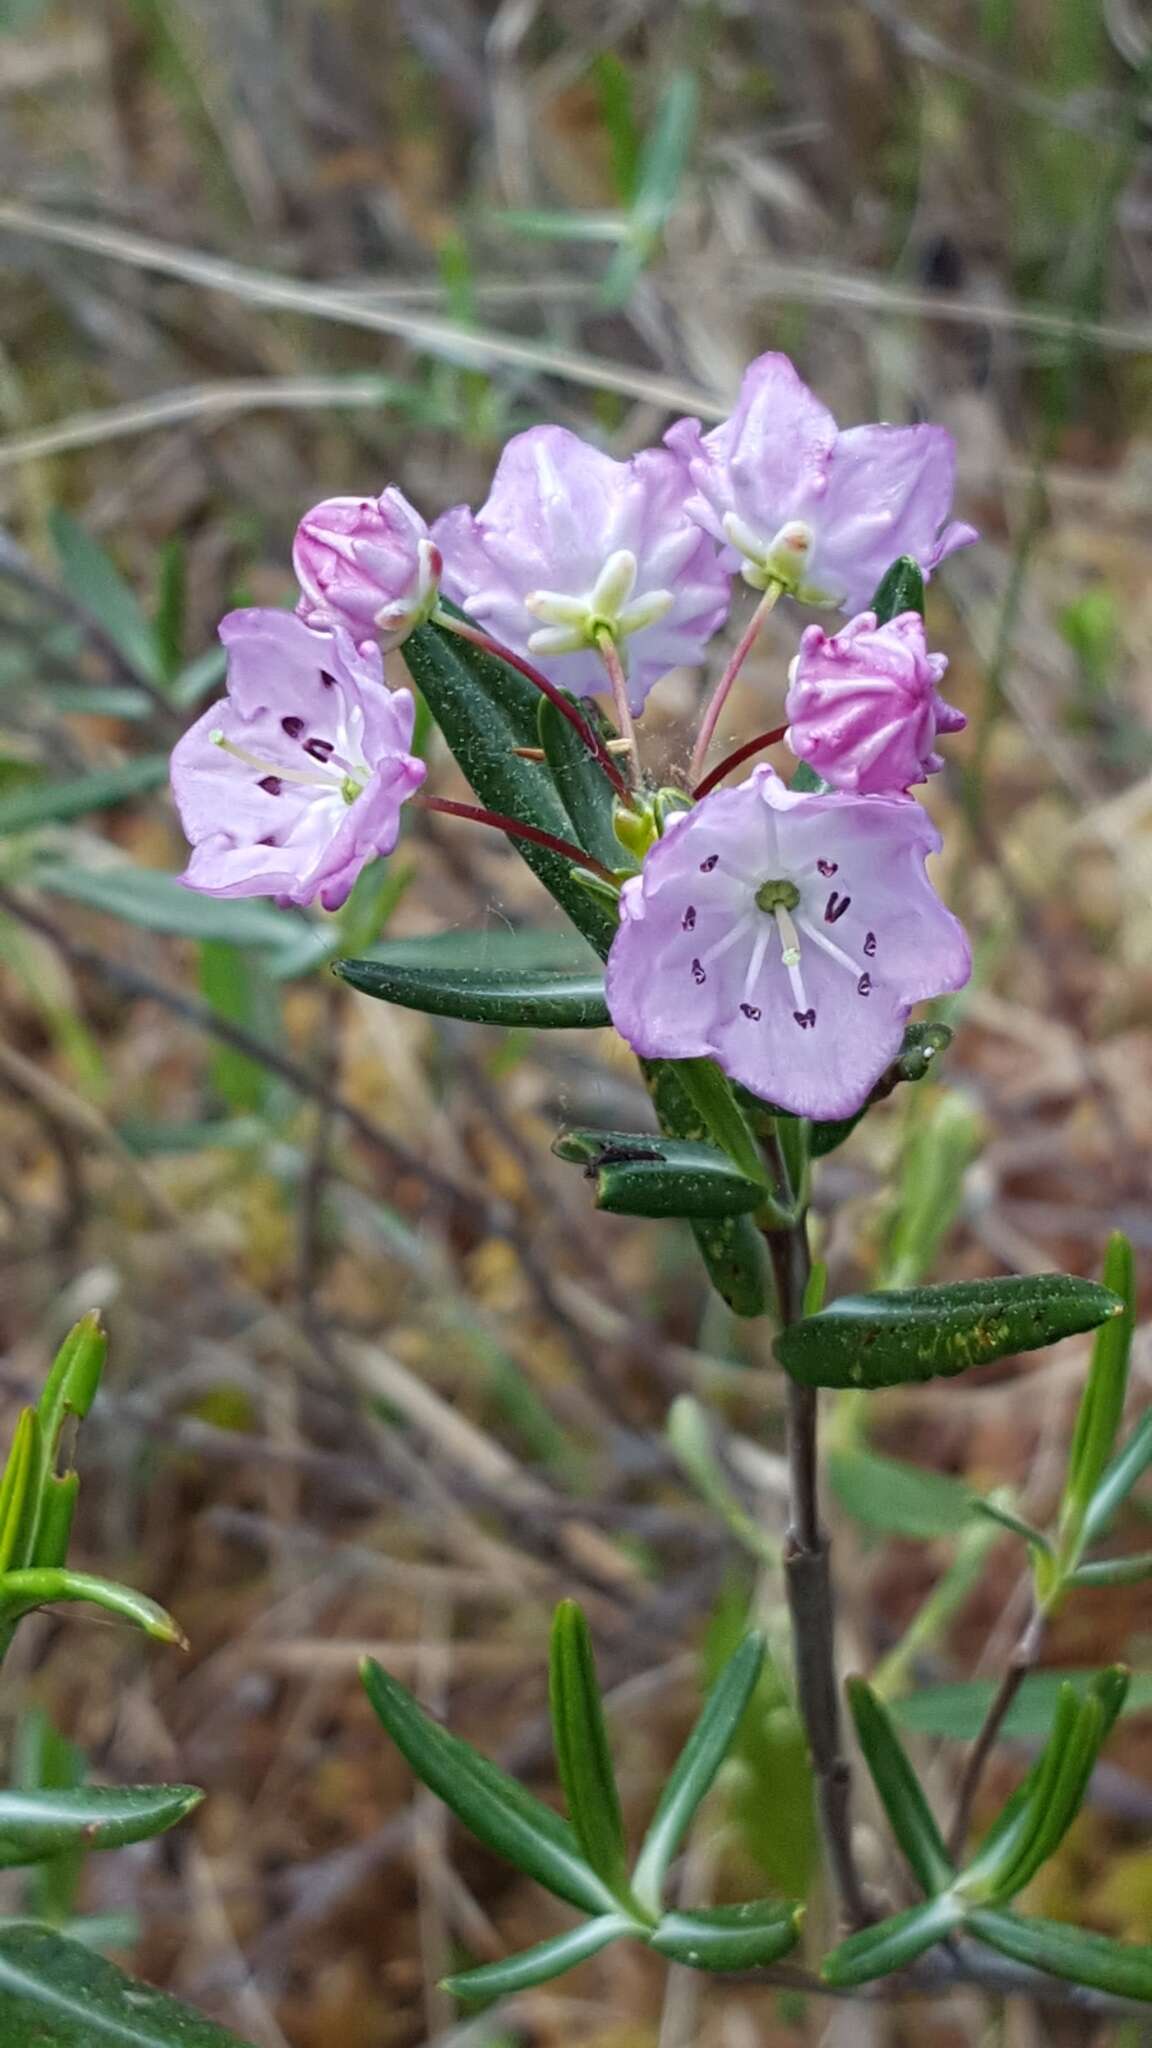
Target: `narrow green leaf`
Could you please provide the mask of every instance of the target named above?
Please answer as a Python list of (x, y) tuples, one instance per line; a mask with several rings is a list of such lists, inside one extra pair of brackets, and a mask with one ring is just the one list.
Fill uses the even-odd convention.
[(636, 1925), (621, 1914), (596, 1916), (563, 1934), (500, 1961), (445, 1978), (442, 1988), (458, 1999), (477, 2002), (493, 2000), (550, 1981), (570, 1970), (622, 1936), (638, 1932)]
[(65, 823), (161, 787), (168, 779), (168, 756), (145, 755), (132, 758), (113, 768), (95, 771), (63, 782), (42, 782), (0, 797), (0, 838), (49, 824)]
[(14, 1562), (24, 1563), (26, 1546), (26, 1532), (35, 1522), (35, 1481), (39, 1466), (39, 1420), (36, 1410), (26, 1409), (20, 1413), (0, 1485), (0, 1574)]
[(884, 1706), (862, 1678), (849, 1678), (846, 1689), (860, 1745), (874, 1783), (898, 1843), (923, 1891), (930, 1896), (945, 1890), (955, 1876), (955, 1869), (920, 1785)]
[(107, 1352), (107, 1339), (97, 1311), (90, 1311), (72, 1328), (59, 1348), (38, 1403), (36, 1461), (30, 1484), (27, 1518), (19, 1546), (7, 1563), (8, 1570), (31, 1566), (56, 1567), (65, 1564), (79, 1484), (75, 1472), (56, 1473), (63, 1424), (69, 1415), (81, 1421), (88, 1414), (100, 1383)]
[(1140, 1419), (1124, 1445), (1109, 1464), (1101, 1478), (1089, 1506), (1084, 1523), (1084, 1541), (1087, 1546), (1105, 1534), (1114, 1516), (1139, 1480), (1152, 1463), (1152, 1409)]
[(827, 1983), (842, 1989), (878, 1979), (906, 1967), (928, 1949), (955, 1932), (962, 1923), (962, 1911), (947, 1893), (908, 1909), (846, 1939), (825, 1958), (820, 1973)]
[(677, 1077), (705, 1126), (713, 1142), (729, 1155), (745, 1178), (767, 1189), (767, 1173), (753, 1133), (728, 1079), (710, 1059), (694, 1059), (676, 1062)]
[(158, 1641), (187, 1647), (182, 1631), (167, 1612), (145, 1596), (131, 1589), (100, 1578), (55, 1567), (9, 1571), (0, 1578), (0, 1626), (8, 1626), (22, 1615), (49, 1604), (64, 1602), (87, 1602), (137, 1626)]
[(655, 1138), (650, 1157), (605, 1158), (593, 1169), (596, 1185), (596, 1207), (611, 1213), (652, 1218), (691, 1218), (723, 1217), (751, 1213), (764, 1205), (764, 1187), (747, 1179), (735, 1168), (730, 1158), (714, 1146)]
[(584, 1858), (573, 1830), (555, 1811), (533, 1797), (513, 1779), (427, 1715), (410, 1693), (370, 1658), (361, 1665), (361, 1677), (374, 1711), (418, 1778), (432, 1790), (482, 1842), (557, 1895), (592, 1914), (615, 1913), (616, 1901)]
[(44, 1927), (23, 1923), (0, 1925), (0, 2036), (6, 2048), (246, 2048), (239, 2038), (162, 1993), (131, 1978), (80, 1944)]
[(1100, 1934), (1058, 1922), (1033, 1918), (1025, 1919), (1002, 1911), (978, 1910), (967, 1916), (967, 1931), (1013, 1961), (1117, 1997), (1152, 2003), (1152, 1947), (1118, 1943)]
[(1068, 1474), (1061, 1516), (1062, 1557), (1076, 1555), (1090, 1504), (1115, 1448), (1116, 1435), (1123, 1415), (1135, 1318), (1135, 1276), (1131, 1242), (1120, 1232), (1112, 1234), (1105, 1260), (1102, 1282), (1123, 1302), (1123, 1312), (1097, 1330), (1088, 1377), (1078, 1411), (1068, 1463)]
[[(752, 1319), (766, 1313), (771, 1302), (764, 1244), (759, 1232), (749, 1217), (739, 1216), (720, 1219), (690, 1218), (690, 1226), (713, 1287), (735, 1314)], [(682, 1086), (681, 1068), (670, 1062), (641, 1062), (641, 1068), (662, 1129), (668, 1137), (698, 1141), (709, 1140), (709, 1128)]]
[(655, 248), (676, 202), (695, 131), (698, 103), (698, 88), (695, 76), (689, 71), (677, 71), (670, 80), (639, 158), (628, 235), (605, 280), (604, 295), (608, 305), (622, 305)]
[(402, 960), (397, 964), (377, 958), (334, 961), (333, 972), (360, 992), (423, 1013), (520, 1028), (595, 1028), (610, 1025), (601, 972), (558, 976), (550, 971), (486, 970), (464, 967), (413, 967)]
[(1046, 1535), (1012, 1510), (1005, 1503), (994, 1498), (972, 1495), (970, 1499), (971, 1512), (996, 1523), (1046, 1555), (1051, 1555), (1052, 1547)]
[(1071, 1334), (1094, 1328), (1123, 1313), (1123, 1301), (1098, 1283), (1066, 1275), (1052, 1274), (987, 1280), (842, 1297), (814, 1316), (783, 1330), (776, 1339), (776, 1355), (793, 1377), (805, 1384), (834, 1387), (880, 1387), (957, 1374), (971, 1367), (1051, 1344)]
[(617, 197), (622, 205), (629, 206), (635, 197), (642, 144), (642, 138), (637, 120), (631, 74), (615, 51), (605, 50), (596, 55), (590, 68), (597, 93), (602, 121), (611, 141), (613, 174)]
[(262, 902), (212, 898), (184, 888), (174, 876), (124, 863), (91, 869), (54, 862), (45, 862), (37, 871), (37, 884), (49, 892), (106, 913), (139, 928), (174, 936), (205, 940), (221, 940), (246, 949), (260, 949), (283, 956), (273, 963), (282, 976), (309, 971), (328, 954), (331, 933), (321, 924), (310, 924), (295, 914)]
[(915, 611), (923, 616), (925, 608), (925, 593), (924, 576), (919, 564), (913, 557), (904, 556), (897, 559), (888, 570), (876, 590), (868, 608), (876, 614), (879, 623), (883, 624), (906, 612)]
[(50, 1858), (77, 1847), (85, 1851), (115, 1847), (152, 1838), (183, 1820), (200, 1802), (204, 1794), (190, 1786), (162, 1785), (129, 1787), (86, 1786), (74, 1790), (0, 1791), (0, 1867), (22, 1866)]
[(650, 1937), (650, 1947), (670, 1959), (703, 1970), (725, 1972), (764, 1967), (789, 1953), (797, 1945), (805, 1909), (794, 1902), (762, 1900), (689, 1912), (675, 1910), (664, 1915)]
[(1140, 1583), (1152, 1575), (1152, 1551), (1131, 1556), (1090, 1562), (1079, 1566), (1070, 1576), (1068, 1583), (1076, 1587), (1093, 1588)]
[[(996, 1689), (989, 1681), (967, 1681), (921, 1689), (889, 1703), (897, 1724), (911, 1732), (965, 1741), (976, 1738)], [(1021, 1742), (1033, 1741), (1048, 1734), (1061, 1686), (1068, 1683), (1082, 1696), (1095, 1675), (1084, 1671), (1046, 1671), (1026, 1678), (1003, 1725), (1002, 1740)], [(1125, 1716), (1152, 1710), (1152, 1672), (1140, 1672), (1133, 1677), (1122, 1708)]]
[[(600, 762), (590, 751), (575, 728), (551, 701), (542, 696), (539, 701), (538, 722), (539, 738), (559, 796), (567, 812), (572, 835), (585, 852), (613, 871), (625, 866), (624, 851), (614, 829), (615, 794)], [(584, 719), (596, 721), (602, 737), (614, 736), (590, 699), (572, 703)]]
[(629, 1902), (627, 1847), (589, 1629), (583, 1612), (574, 1600), (563, 1600), (556, 1609), (551, 1637), (550, 1700), (554, 1745), (572, 1827), (588, 1864), (616, 1898)]
[(49, 524), (66, 588), (97, 620), (132, 665), (154, 681), (162, 680), (161, 665), (155, 634), (133, 592), (104, 548), (68, 512), (56, 507), (49, 513)]
[(989, 1902), (1003, 1905), (1026, 1887), (1061, 1842), (1078, 1811), (1104, 1737), (1104, 1714), (1099, 1700), (1092, 1695), (1075, 1705), (1075, 1714), (1066, 1733), (1054, 1730), (1033, 1795), (1030, 1827), (1025, 1823), (1012, 1855), (1004, 1857), (995, 1875)]
[(641, 1906), (654, 1913), (658, 1910), (667, 1873), (692, 1817), (710, 1788), (726, 1756), (760, 1677), (766, 1648), (762, 1634), (749, 1634), (726, 1662), (711, 1689), (704, 1706), (670, 1774), (643, 1843), (633, 1876), (633, 1891)]
[(831, 1449), (827, 1462), (828, 1480), (841, 1505), (858, 1521), (883, 1532), (925, 1540), (959, 1534), (971, 1521), (971, 1494), (959, 1480), (860, 1448)]

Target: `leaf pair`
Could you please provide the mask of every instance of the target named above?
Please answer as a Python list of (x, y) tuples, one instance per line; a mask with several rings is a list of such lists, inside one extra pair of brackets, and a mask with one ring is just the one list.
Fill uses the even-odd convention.
[(557, 1609), (552, 1638), (550, 1696), (556, 1755), (569, 1813), (567, 1821), (466, 1744), (431, 1719), (406, 1690), (369, 1659), (361, 1670), (367, 1693), (381, 1722), (414, 1771), (486, 1845), (589, 1916), (580, 1926), (511, 1958), (451, 1977), (447, 1988), (465, 1999), (489, 1998), (547, 1981), (624, 1935), (639, 1939), (663, 1954), (699, 1968), (725, 1970), (763, 1965), (786, 1953), (796, 1941), (800, 1908), (770, 1900), (692, 1913), (661, 1910), (667, 1873), (691, 1820), (724, 1760), (760, 1673), (763, 1639), (749, 1635), (723, 1669), (665, 1787), (637, 1860), (631, 1869), (589, 1633), (581, 1608), (568, 1600)]

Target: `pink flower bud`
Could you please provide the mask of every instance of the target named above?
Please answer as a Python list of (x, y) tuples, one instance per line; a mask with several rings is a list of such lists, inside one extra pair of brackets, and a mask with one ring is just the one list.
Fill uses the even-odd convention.
[(934, 749), (938, 734), (959, 731), (966, 723), (964, 716), (939, 696), (937, 687), (947, 668), (946, 656), (928, 654), (921, 615), (910, 611), (880, 626), (874, 613), (864, 612), (831, 637), (815, 624), (806, 629), (791, 668), (786, 708), (790, 722), (786, 736), (790, 748), (831, 786), (858, 794), (901, 794), (945, 765)]
[(385, 648), (399, 644), (429, 614), (435, 599), (441, 565), (439, 551), (429, 536), (426, 523), (397, 488), (390, 486), (377, 498), (334, 498), (322, 502), (305, 515), (298, 528), (292, 558), (302, 593), (298, 611), (314, 627), (339, 623), (359, 642), (376, 638)]

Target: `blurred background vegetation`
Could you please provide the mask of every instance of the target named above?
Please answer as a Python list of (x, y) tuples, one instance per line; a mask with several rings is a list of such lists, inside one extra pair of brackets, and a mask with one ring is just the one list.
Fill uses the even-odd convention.
[[(1112, 1225), (1152, 1250), (1152, 440), (1152, 23), (1136, 0), (65, 0), (0, 0), (0, 1398), (5, 1431), (73, 1316), (101, 1305), (114, 1335), (108, 1386), (85, 1437), (84, 1559), (141, 1585), (180, 1615), (194, 1652), (160, 1658), (111, 1625), (28, 1623), (11, 1661), (2, 1732), (24, 1782), (169, 1775), (208, 1787), (195, 1824), (83, 1872), (49, 1866), (31, 1900), (5, 1877), (4, 1906), (95, 1917), (90, 1934), (265, 2048), (591, 2043), (598, 2048), (1095, 2040), (1075, 2015), (994, 2014), (970, 1992), (925, 2011), (819, 2009), (751, 1987), (713, 1985), (621, 1947), (505, 2011), (464, 2019), (436, 1987), (446, 1968), (557, 1932), (551, 1903), (460, 1836), (381, 1742), (354, 1674), (368, 1649), (476, 1741), (548, 1790), (543, 1643), (553, 1600), (575, 1592), (595, 1625), (632, 1820), (642, 1819), (752, 1588), (783, 1639), (775, 1550), (783, 1519), (778, 1400), (762, 1333), (711, 1308), (679, 1229), (609, 1221), (547, 1149), (558, 1118), (629, 1125), (641, 1096), (611, 1035), (468, 1031), (355, 998), (322, 965), (387, 933), (418, 951), (465, 927), (485, 957), (562, 958), (568, 941), (504, 844), (424, 814), (336, 922), (186, 896), (164, 765), (171, 739), (221, 684), (214, 623), (232, 604), (289, 602), (291, 533), (313, 500), (397, 482), (428, 513), (483, 492), (504, 436), (543, 417), (629, 453), (683, 410), (721, 417), (750, 355), (783, 347), (843, 418), (943, 419), (959, 440), (961, 509), (986, 535), (931, 591), (929, 625), (971, 724), (929, 800), (947, 834), (942, 886), (973, 927), (979, 960), (944, 1073), (893, 1099), (819, 1173), (816, 1202), (834, 1287), (1005, 1270), (1097, 1270)], [(1078, 1346), (832, 1412), (830, 1472), (846, 1662), (880, 1673), (942, 1791), (1019, 1623), (1026, 1583), (1013, 1541), (968, 1518), (964, 1483), (1003, 1487), (1033, 1517), (1050, 1507), (1086, 1352)], [(778, 1663), (691, 1849), (684, 1883), (697, 1902), (801, 1885), (812, 1848), (802, 1749)], [(1035, 1889), (1039, 1910), (1152, 1939), (1152, 1718), (1126, 1718), (1068, 1846)], [(1131, 1586), (1068, 1605), (1049, 1651), (1057, 1667), (1152, 1659), (1149, 1592)], [(729, 717), (734, 741), (775, 720), (796, 623), (779, 619), (747, 669)], [(649, 719), (649, 758), (682, 762), (697, 678), (664, 687)], [(1043, 1676), (1024, 1697), (1002, 1771), (1018, 1767), (1052, 1697)], [(1137, 1399), (1152, 1375), (1146, 1328), (1134, 1352)]]

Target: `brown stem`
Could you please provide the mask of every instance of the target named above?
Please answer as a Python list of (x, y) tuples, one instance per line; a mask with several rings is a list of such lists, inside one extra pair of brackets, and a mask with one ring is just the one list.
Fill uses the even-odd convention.
[(692, 791), (694, 798), (698, 800), (711, 792), (730, 772), (752, 756), (777, 744), (783, 739), (787, 728), (783, 725), (754, 737), (722, 760)]
[(529, 841), (557, 854), (579, 867), (589, 870), (615, 886), (615, 878), (607, 867), (573, 843), (506, 815), (493, 812), (481, 807), (434, 796), (417, 795), (412, 801), (425, 810), (483, 824), (511, 836)]
[[(853, 1927), (866, 1924), (870, 1917), (855, 1860), (851, 1836), (851, 1776), (842, 1748), (838, 1683), (835, 1664), (834, 1615), (829, 1542), (819, 1517), (817, 1449), (817, 1393), (787, 1378), (786, 1414), (791, 1516), (785, 1547), (785, 1581), (792, 1626), (799, 1706), (815, 1775), (823, 1838), (842, 1909)], [(810, 1268), (806, 1221), (802, 1218), (789, 1229), (764, 1232), (774, 1274), (779, 1318), (784, 1325), (800, 1319)]]
[(593, 724), (579, 713), (559, 688), (529, 662), (479, 629), (442, 610), (437, 610), (435, 617), (436, 624), (513, 668), (531, 682), (555, 707), (577, 731), (589, 752), (598, 762), (621, 800), (631, 808), (633, 804), (632, 793), (612, 758), (605, 743)]
[(962, 1771), (955, 1812), (948, 1839), (949, 1850), (954, 1860), (959, 1861), (965, 1846), (977, 1793), (991, 1753), (1023, 1680), (1035, 1668), (1044, 1637), (1046, 1618), (1043, 1612), (1034, 1609), (1009, 1661), (981, 1728), (970, 1749)]

